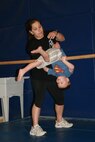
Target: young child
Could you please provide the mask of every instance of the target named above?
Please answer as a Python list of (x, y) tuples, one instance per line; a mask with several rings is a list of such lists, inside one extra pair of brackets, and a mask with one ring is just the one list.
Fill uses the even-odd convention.
[[(66, 60), (66, 56), (62, 49), (60, 49), (60, 46), (58, 42), (54, 43), (56, 44), (52, 44), (52, 48), (51, 48), (46, 51), (43, 50), (41, 46), (39, 47), (37, 47), (39, 48), (30, 52), (33, 54), (41, 53), (40, 54), (42, 55), (36, 60), (35, 61), (35, 62), (29, 64), (25, 67), (22, 69), (20, 69), (17, 77), (17, 81), (20, 81), (26, 72), (36, 67), (39, 69), (43, 68), (48, 74), (49, 75), (53, 75), (57, 77), (56, 81), (59, 88), (65, 88), (70, 85), (70, 81), (69, 78), (72, 73), (73, 73), (74, 69), (74, 65), (69, 62)], [(46, 66), (50, 64), (52, 64), (52, 68), (54, 69), (50, 69), (47, 67)]]
[(62, 56), (60, 60), (52, 64), (52, 68), (54, 69), (47, 68), (49, 67), (44, 67), (44, 72), (45, 70), (48, 74), (49, 75), (53, 75), (57, 77), (56, 81), (59, 88), (65, 88), (70, 85), (70, 81), (69, 77), (70, 77), (74, 70), (74, 65), (69, 62), (66, 60), (66, 56)]

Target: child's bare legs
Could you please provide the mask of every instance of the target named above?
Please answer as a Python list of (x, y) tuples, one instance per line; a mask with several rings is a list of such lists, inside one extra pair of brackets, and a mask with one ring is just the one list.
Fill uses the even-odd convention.
[(40, 45), (36, 50), (32, 50), (31, 53), (37, 53), (41, 54), (45, 61), (48, 62), (49, 62), (49, 56), (47, 52), (43, 50), (43, 49)]
[(24, 74), (24, 69), (19, 69), (19, 72), (16, 80), (19, 81), (21, 80), (25, 73)]
[(36, 60), (36, 61), (33, 62), (29, 64), (23, 68), (19, 70), (18, 75), (16, 80), (19, 81), (21, 80), (25, 73), (34, 68), (42, 64), (40, 63), (42, 62), (40, 62)]
[(59, 43), (60, 42), (56, 42), (53, 46), (55, 48), (59, 48), (60, 50), (61, 47)]

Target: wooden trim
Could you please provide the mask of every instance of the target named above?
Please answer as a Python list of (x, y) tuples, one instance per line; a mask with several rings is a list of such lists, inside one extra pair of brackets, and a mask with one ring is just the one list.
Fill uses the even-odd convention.
[[(18, 64), (22, 64), (31, 63), (35, 61), (36, 60), (19, 60), (15, 61), (2, 61), (1, 60), (0, 65), (7, 65)], [(73, 60), (86, 59), (95, 58), (95, 54), (88, 54), (86, 55), (81, 55), (71, 56), (67, 56), (67, 60)]]

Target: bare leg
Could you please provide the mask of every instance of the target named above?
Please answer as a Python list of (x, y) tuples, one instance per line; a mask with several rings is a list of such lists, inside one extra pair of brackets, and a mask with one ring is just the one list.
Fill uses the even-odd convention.
[(36, 61), (33, 62), (27, 65), (27, 66), (22, 69), (20, 69), (16, 80), (19, 81), (20, 81), (26, 72), (40, 65), (41, 63), (36, 60)]
[(55, 106), (56, 114), (57, 118), (55, 126), (57, 128), (69, 128), (73, 126), (73, 123), (70, 123), (66, 121), (66, 120), (62, 118), (63, 111), (64, 109), (64, 105), (57, 105)]
[(33, 123), (33, 127), (37, 125), (39, 120), (40, 110), (40, 108), (35, 106), (35, 103), (32, 108), (32, 117)]
[(34, 104), (32, 110), (32, 119), (33, 123), (30, 131), (30, 135), (37, 136), (42, 136), (46, 134), (46, 131), (45, 131), (39, 126), (38, 121), (39, 123), (39, 119), (40, 111), (41, 109)]
[(57, 118), (57, 122), (61, 122), (62, 121), (62, 117), (64, 109), (64, 105), (55, 105), (56, 116)]
[(21, 80), (24, 74), (24, 69), (19, 69), (19, 72), (16, 80), (19, 81)]
[(48, 62), (49, 62), (49, 56), (47, 52), (43, 50), (41, 46), (39, 47), (35, 50), (33, 50), (30, 52), (34, 54), (37, 53), (41, 54), (45, 61)]

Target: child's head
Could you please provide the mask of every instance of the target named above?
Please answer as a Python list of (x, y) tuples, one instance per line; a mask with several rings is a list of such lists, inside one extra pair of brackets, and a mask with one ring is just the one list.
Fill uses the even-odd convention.
[(26, 29), (28, 33), (38, 39), (39, 39), (43, 38), (44, 34), (44, 31), (42, 26), (39, 20), (35, 19), (29, 19), (26, 24)]
[(60, 76), (56, 78), (58, 79), (56, 81), (59, 88), (65, 88), (69, 86), (70, 85), (70, 81), (69, 78), (68, 78), (64, 76)]

